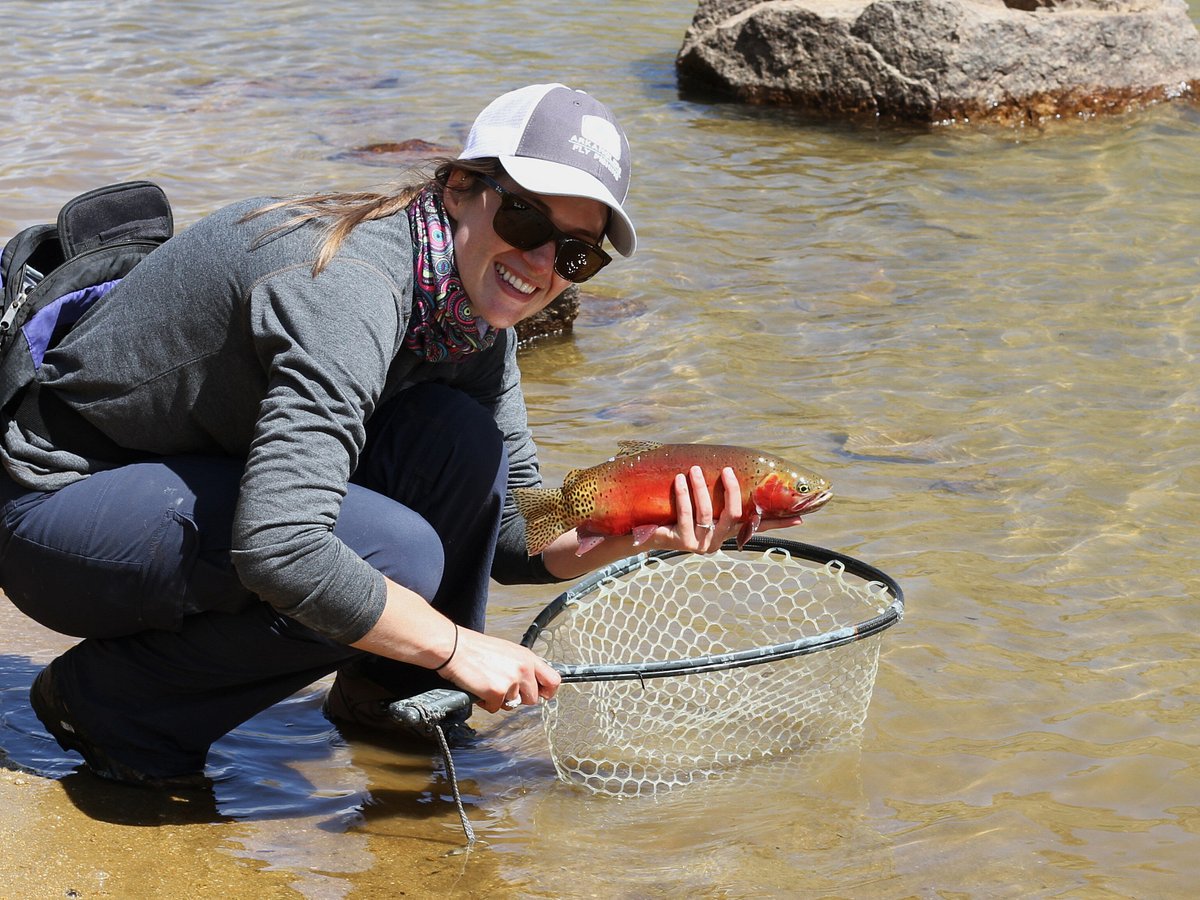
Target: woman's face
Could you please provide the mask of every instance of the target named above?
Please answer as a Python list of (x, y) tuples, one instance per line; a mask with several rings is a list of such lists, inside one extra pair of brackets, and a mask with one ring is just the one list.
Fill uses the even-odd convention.
[[(554, 240), (528, 251), (518, 250), (501, 239), (492, 229), (492, 219), (501, 201), (500, 194), (480, 182), (470, 194), (452, 188), (473, 182), (472, 176), (456, 171), (451, 177), (444, 201), (447, 211), (455, 221), (454, 242), (458, 271), (475, 314), (497, 329), (509, 327), (541, 310), (569, 285), (553, 268), (556, 246)], [(503, 187), (544, 212), (562, 232), (599, 245), (607, 222), (608, 208), (598, 201), (582, 198), (532, 194), (519, 187), (502, 172), (495, 178)]]

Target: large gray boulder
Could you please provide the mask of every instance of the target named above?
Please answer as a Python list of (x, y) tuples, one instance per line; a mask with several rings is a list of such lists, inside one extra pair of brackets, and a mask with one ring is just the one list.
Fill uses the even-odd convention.
[(1038, 122), (1052, 117), (1122, 111), (1146, 103), (1200, 95), (1200, 37), (1182, 0), (779, 0), (701, 0), (676, 61), (681, 88), (759, 104), (787, 105), (830, 116), (870, 115), (915, 122), (993, 121)]

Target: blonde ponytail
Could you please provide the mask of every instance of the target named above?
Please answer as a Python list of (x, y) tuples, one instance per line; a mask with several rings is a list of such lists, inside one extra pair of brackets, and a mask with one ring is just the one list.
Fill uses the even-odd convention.
[(294, 210), (295, 214), (284, 222), (260, 234), (251, 245), (252, 249), (258, 247), (275, 235), (312, 221), (323, 220), (323, 231), (312, 266), (314, 279), (328, 266), (355, 227), (365, 222), (388, 217), (405, 209), (412, 199), (428, 188), (442, 192), (453, 190), (468, 193), (477, 188), (478, 181), (472, 177), (465, 187), (450, 186), (450, 177), (455, 170), (494, 176), (500, 169), (498, 159), (462, 160), (443, 158), (429, 162), (436, 167), (433, 175), (397, 188), (391, 192), (331, 192), (301, 196), (270, 203), (244, 216), (241, 221), (249, 221), (273, 210), (284, 208)]

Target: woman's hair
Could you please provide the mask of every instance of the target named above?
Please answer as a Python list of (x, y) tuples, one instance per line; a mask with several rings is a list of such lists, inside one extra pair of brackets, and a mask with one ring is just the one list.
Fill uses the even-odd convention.
[(319, 275), (329, 264), (353, 229), (363, 222), (389, 217), (403, 210), (418, 195), (426, 189), (433, 189), (442, 194), (446, 191), (455, 191), (466, 195), (478, 189), (479, 182), (475, 177), (462, 186), (452, 186), (449, 179), (456, 169), (476, 175), (497, 175), (501, 168), (497, 158), (460, 160), (442, 157), (430, 160), (416, 171), (434, 169), (433, 173), (398, 186), (389, 192), (330, 192), (289, 198), (268, 204), (244, 216), (241, 221), (245, 222), (274, 210), (284, 208), (296, 211), (292, 217), (259, 235), (252, 244), (252, 248), (258, 247), (275, 235), (315, 220), (323, 220), (323, 233), (312, 268), (313, 277)]

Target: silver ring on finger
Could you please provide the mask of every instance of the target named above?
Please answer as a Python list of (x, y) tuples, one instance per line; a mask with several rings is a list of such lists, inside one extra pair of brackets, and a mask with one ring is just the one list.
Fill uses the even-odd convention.
[(503, 708), (511, 710), (518, 708), (521, 704), (520, 698), (512, 698), (510, 699), (506, 699), (503, 703)]
[(715, 524), (697, 524), (696, 527), (707, 531), (711, 532), (715, 530)]

